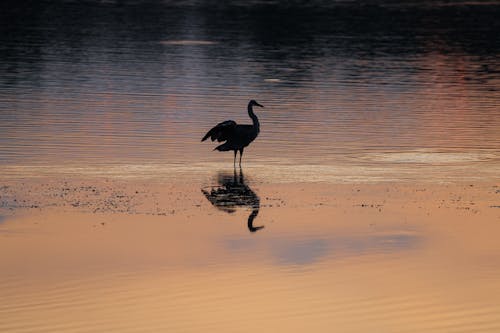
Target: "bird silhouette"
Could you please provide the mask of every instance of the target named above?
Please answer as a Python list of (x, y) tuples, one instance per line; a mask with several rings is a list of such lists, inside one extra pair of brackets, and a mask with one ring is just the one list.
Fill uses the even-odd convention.
[(260, 206), (260, 198), (246, 183), (241, 168), (238, 176), (235, 168), (233, 175), (222, 173), (218, 173), (218, 180), (216, 185), (200, 189), (213, 206), (227, 213), (234, 213), (236, 209), (245, 207), (252, 210), (247, 220), (247, 227), (250, 232), (255, 232), (265, 227), (263, 226), (254, 226), (253, 223), (259, 212)]
[(258, 135), (260, 131), (260, 126), (259, 121), (253, 110), (253, 106), (264, 107), (254, 100), (251, 100), (248, 105), (248, 114), (254, 124), (250, 125), (241, 125), (232, 120), (228, 120), (220, 123), (208, 131), (201, 141), (204, 141), (210, 137), (212, 141), (218, 140), (218, 142), (227, 141), (217, 147), (213, 150), (224, 151), (234, 151), (234, 158), (233, 165), (236, 166), (236, 160), (237, 152), (240, 151), (240, 158), (239, 162), (240, 168), (244, 148), (248, 146)]

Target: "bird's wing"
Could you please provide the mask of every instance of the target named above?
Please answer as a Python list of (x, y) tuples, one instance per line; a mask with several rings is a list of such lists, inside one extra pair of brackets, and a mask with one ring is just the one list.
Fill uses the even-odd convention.
[(205, 141), (208, 137), (210, 137), (212, 141), (217, 140), (218, 142), (225, 141), (232, 135), (237, 125), (235, 121), (231, 120), (227, 120), (218, 124), (208, 131), (201, 141)]

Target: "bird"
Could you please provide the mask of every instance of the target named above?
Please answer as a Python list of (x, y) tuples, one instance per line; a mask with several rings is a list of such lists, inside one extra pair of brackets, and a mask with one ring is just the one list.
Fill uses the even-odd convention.
[(219, 142), (225, 141), (226, 142), (216, 147), (214, 150), (223, 151), (234, 151), (234, 159), (233, 164), (236, 168), (236, 162), (237, 152), (240, 152), (239, 165), (241, 169), (241, 162), (244, 149), (246, 147), (252, 142), (253, 142), (260, 132), (260, 126), (259, 121), (253, 110), (253, 106), (265, 107), (254, 100), (250, 100), (247, 107), (249, 116), (252, 120), (252, 125), (244, 124), (245, 125), (238, 124), (232, 120), (227, 120), (218, 124), (208, 131), (201, 141), (205, 141), (209, 136), (213, 142), (216, 140)]

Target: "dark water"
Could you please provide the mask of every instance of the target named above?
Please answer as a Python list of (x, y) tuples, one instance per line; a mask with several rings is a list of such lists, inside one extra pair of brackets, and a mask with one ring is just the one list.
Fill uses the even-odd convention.
[(0, 164), (5, 166), (102, 165), (192, 165), (196, 163), (231, 163), (233, 155), (211, 152), (213, 146), (199, 142), (204, 133), (217, 122), (228, 119), (250, 124), (246, 111), (248, 100), (255, 99), (266, 106), (258, 112), (262, 126), (261, 134), (248, 150), (244, 159), (248, 164), (281, 165), (319, 164), (329, 166), (390, 168), (394, 164), (446, 164), (457, 168), (470, 167), (487, 173), (498, 169), (500, 138), (500, 3), (495, 1), (420, 1), (408, 2), (386, 1), (355, 2), (339, 1), (234, 1), (230, 3), (214, 1), (51, 1), (33, 3), (29, 6), (5, 2), (0, 11)]

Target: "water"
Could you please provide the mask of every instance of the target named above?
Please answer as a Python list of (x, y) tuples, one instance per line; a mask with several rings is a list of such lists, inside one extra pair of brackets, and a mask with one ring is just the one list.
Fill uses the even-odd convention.
[[(499, 1), (168, 1), (57, 1), (37, 1), (27, 6), (6, 0), (0, 6), (0, 300), (0, 332), (242, 332), (259, 331), (370, 332), (500, 332), (500, 211), (499, 207), (500, 143), (500, 5)], [(227, 119), (250, 124), (245, 105), (253, 98), (266, 107), (258, 110), (262, 133), (245, 151), (242, 170), (232, 170), (232, 153), (212, 152), (214, 144), (199, 141), (214, 124)]]
[(498, 171), (500, 114), (500, 44), (498, 40), (500, 6), (495, 2), (433, 2), (403, 3), (384, 1), (368, 4), (344, 2), (298, 2), (286, 5), (279, 2), (184, 2), (86, 2), (58, 1), (26, 8), (10, 4), (3, 10), (0, 43), (0, 162), (4, 166), (187, 165), (196, 163), (231, 162), (232, 154), (211, 152), (213, 146), (198, 142), (204, 133), (219, 121), (233, 119), (241, 123), (251, 123), (245, 111), (247, 102), (254, 98), (266, 106), (258, 111), (263, 131), (244, 156), (247, 165), (300, 165), (317, 164), (339, 167), (372, 166), (386, 168), (403, 163), (472, 165), (486, 178), (494, 176), (488, 170)]
[[(0, 332), (118, 332), (203, 331), (242, 332), (286, 330), (292, 332), (314, 331), (329, 332), (333, 326), (344, 332), (498, 332), (500, 325), (500, 246), (498, 242), (500, 209), (488, 207), (498, 200), (498, 186), (453, 186), (370, 184), (255, 184), (250, 177), (220, 173), (214, 175), (213, 187), (187, 183), (180, 185), (108, 181), (85, 183), (83, 187), (71, 182), (61, 184), (58, 191), (45, 182), (35, 185), (18, 183), (0, 192), (2, 212), (7, 215), (0, 225)], [(17, 185), (30, 194), (20, 197), (40, 206), (27, 211), (17, 207), (23, 214), (12, 215), (3, 205)]]

